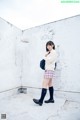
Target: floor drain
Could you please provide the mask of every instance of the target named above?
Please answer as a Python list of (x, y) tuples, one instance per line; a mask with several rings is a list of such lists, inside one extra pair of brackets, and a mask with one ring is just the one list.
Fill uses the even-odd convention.
[(18, 89), (18, 93), (25, 93), (26, 95), (27, 91), (27, 88), (21, 87)]

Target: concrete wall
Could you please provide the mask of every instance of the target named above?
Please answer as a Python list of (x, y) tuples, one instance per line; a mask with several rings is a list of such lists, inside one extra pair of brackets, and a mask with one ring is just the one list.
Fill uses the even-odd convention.
[(39, 64), (40, 64), (40, 60), (44, 57), (45, 51), (45, 47), (46, 43), (48, 40), (52, 40), (55, 44), (56, 45), (56, 49), (58, 53), (57, 68), (55, 72), (55, 79), (53, 80), (54, 84), (56, 90), (71, 91), (73, 91), (80, 92), (80, 54), (80, 27), (80, 16), (76, 16), (74, 17), (55, 22), (36, 27), (22, 31), (14, 26), (10, 24), (2, 19), (0, 19), (0, 92), (6, 90), (7, 90), (20, 86), (25, 86), (41, 88), (42, 81), (43, 79), (44, 71), (40, 69)]
[[(11, 89), (17, 87), (21, 85), (20, 76), (21, 69), (20, 64), (20, 59), (19, 61), (21, 54), (19, 48), (20, 44), (19, 46), (19, 43), (21, 39), (22, 31), (19, 29), (15, 27), (9, 23), (4, 20), (0, 18), (0, 92), (3, 91)], [(19, 56), (19, 60), (18, 58)]]
[[(70, 18), (55, 22), (47, 24), (29, 29), (23, 31), (22, 40), (25, 41), (24, 43), (23, 46), (23, 58), (22, 77), (22, 85), (25, 86), (37, 87), (41, 87), (41, 85), (43, 78), (44, 71), (40, 69), (39, 64), (40, 61), (43, 57), (45, 53), (45, 45), (48, 40), (53, 40), (56, 46), (56, 49), (58, 53), (57, 69), (55, 72), (56, 76), (54, 80), (54, 83), (55, 89), (60, 90), (69, 91), (73, 91), (80, 92), (80, 55), (80, 16), (76, 16), (71, 18)], [(25, 43), (27, 40), (28, 42), (29, 43)]]

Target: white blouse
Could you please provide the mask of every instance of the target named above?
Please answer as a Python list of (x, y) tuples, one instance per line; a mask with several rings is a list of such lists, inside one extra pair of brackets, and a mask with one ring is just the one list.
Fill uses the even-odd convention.
[(45, 70), (53, 70), (53, 72), (55, 67), (55, 63), (57, 60), (58, 54), (57, 53), (53, 48), (50, 52), (50, 54), (46, 55), (48, 56), (43, 58), (45, 61)]

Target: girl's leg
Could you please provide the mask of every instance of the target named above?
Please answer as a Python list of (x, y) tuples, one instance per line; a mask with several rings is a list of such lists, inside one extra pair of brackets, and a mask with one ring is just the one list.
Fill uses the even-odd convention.
[(49, 86), (50, 99), (45, 101), (45, 103), (54, 103), (54, 97), (53, 99), (54, 90), (52, 80), (51, 78), (49, 81), (48, 87)]
[(53, 83), (52, 78), (50, 78), (48, 83), (48, 87), (54, 86), (53, 85)]
[(47, 90), (47, 86), (48, 87), (50, 83), (50, 79), (44, 79), (42, 84), (42, 88), (46, 88)]
[(49, 83), (49, 79), (44, 79), (42, 85), (42, 89), (41, 96), (39, 100), (35, 99), (32, 100), (37, 104), (42, 105), (43, 103), (44, 98), (47, 92), (47, 87)]

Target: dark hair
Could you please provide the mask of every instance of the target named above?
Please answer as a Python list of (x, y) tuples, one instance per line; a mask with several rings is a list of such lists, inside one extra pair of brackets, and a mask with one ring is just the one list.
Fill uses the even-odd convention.
[(53, 44), (53, 49), (55, 49), (55, 45), (52, 41), (48, 41), (46, 44), (46, 51), (49, 51), (47, 47), (49, 45), (51, 45), (52, 46)]

